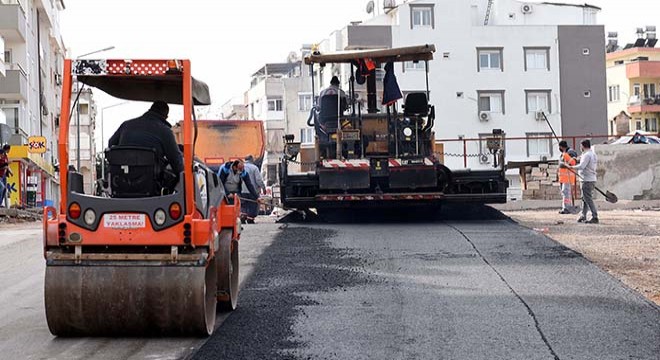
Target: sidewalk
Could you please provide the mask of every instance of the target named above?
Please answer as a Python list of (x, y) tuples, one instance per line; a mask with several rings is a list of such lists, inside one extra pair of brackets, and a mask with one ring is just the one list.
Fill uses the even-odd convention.
[[(500, 204), (492, 204), (490, 206), (500, 211), (506, 212), (536, 210), (560, 210), (561, 206), (561, 201), (539, 200), (521, 200)], [(625, 200), (621, 200), (615, 204), (609, 203), (603, 200), (596, 200), (596, 205), (599, 211), (624, 210), (634, 210), (638, 209), (651, 210), (656, 210), (660, 211), (660, 200), (643, 200), (637, 201)], [(582, 204), (582, 200), (576, 200), (575, 205), (581, 208)]]

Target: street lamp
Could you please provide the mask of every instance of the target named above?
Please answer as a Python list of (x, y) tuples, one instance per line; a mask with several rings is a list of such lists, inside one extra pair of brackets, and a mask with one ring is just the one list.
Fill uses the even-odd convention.
[[(76, 160), (76, 167), (79, 172), (80, 170), (80, 128), (80, 104), (79, 97), (76, 106), (76, 129), (77, 137)], [(78, 59), (90, 55), (102, 52), (111, 50), (115, 48), (115, 46), (111, 46), (80, 55), (75, 59)], [(79, 91), (78, 87), (80, 86), (77, 77), (75, 81), (76, 85), (76, 91)]]
[(102, 154), (101, 171), (101, 178), (105, 178), (105, 159), (103, 150), (105, 145), (104, 134), (104, 111), (107, 109), (127, 104), (130, 102), (126, 101), (123, 101), (125, 102), (122, 102), (107, 106), (102, 108), (101, 111), (101, 120), (100, 124), (101, 138), (101, 149), (103, 156)]

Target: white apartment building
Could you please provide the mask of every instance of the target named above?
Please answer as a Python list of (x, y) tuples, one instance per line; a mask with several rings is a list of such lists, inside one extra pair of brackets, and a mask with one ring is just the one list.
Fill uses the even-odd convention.
[(314, 146), (313, 130), (307, 127), (306, 123), (312, 103), (311, 79), (300, 59), (309, 53), (311, 46), (304, 46), (300, 54), (293, 52), (288, 56), (287, 62), (267, 64), (253, 74), (250, 89), (245, 93), (244, 100), (247, 111), (247, 120), (263, 120), (266, 134), (266, 151), (262, 165), (262, 171), (267, 184), (273, 184), (277, 182), (277, 168), (280, 163), (283, 147), (283, 138), (285, 134), (294, 133), (299, 140), (302, 136), (304, 146)]
[[(319, 44), (320, 52), (433, 44), (437, 50), (434, 60), (429, 62), (430, 101), (436, 109), (435, 133), (437, 139), (478, 139), (486, 137), (494, 129), (501, 129), (510, 137), (522, 139), (506, 141), (506, 161), (536, 161), (558, 157), (555, 141), (534, 138), (553, 135), (546, 122), (538, 118), (537, 111), (544, 111), (558, 136), (607, 135), (607, 111), (605, 64), (605, 35), (603, 26), (596, 25), (599, 8), (589, 5), (576, 5), (557, 3), (534, 3), (511, 0), (419, 0), (400, 2), (386, 0), (384, 13), (334, 32)], [(464, 168), (465, 158), (461, 154), (468, 153), (467, 168), (481, 168), (491, 166), (492, 157), (477, 156), (487, 153), (485, 141), (444, 142), (444, 163), (451, 168)], [(402, 92), (424, 91), (426, 87), (424, 64), (405, 63), (394, 68)], [(326, 67), (323, 71), (324, 80), (316, 90), (316, 94), (333, 75), (339, 75), (344, 89), (348, 89), (349, 67)], [(517, 187), (517, 170), (510, 172), (513, 190)]]
[[(61, 85), (62, 77), (61, 72), (65, 51), (59, 28), (59, 12), (65, 9), (63, 0), (0, 0), (0, 46), (3, 56), (0, 66), (0, 126), (7, 138), (0, 139), (13, 145), (12, 149), (18, 157), (10, 156), (16, 179), (11, 179), (15, 190), (11, 195), (11, 202), (15, 205), (27, 205), (27, 185), (29, 181), (31, 189), (37, 188), (36, 205), (56, 202), (58, 197), (58, 178), (54, 170), (57, 156), (57, 127), (59, 122)], [(29, 136), (42, 136), (46, 138), (46, 154), (28, 154), (25, 148)]]
[[(77, 168), (83, 176), (84, 190), (86, 194), (93, 194), (94, 190), (94, 183), (97, 178), (96, 171), (96, 147), (95, 136), (97, 107), (93, 95), (92, 89), (85, 87), (80, 95), (79, 102), (79, 106), (73, 108), (73, 115), (70, 120), (69, 137), (69, 163)], [(78, 162), (78, 139), (80, 144), (80, 162)], [(74, 88), (74, 94), (78, 90)], [(80, 126), (77, 125), (79, 120)]]

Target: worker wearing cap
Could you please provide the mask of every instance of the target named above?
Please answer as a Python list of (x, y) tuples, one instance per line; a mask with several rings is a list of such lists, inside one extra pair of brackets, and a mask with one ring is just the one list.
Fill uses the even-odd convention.
[[(574, 172), (567, 168), (563, 167), (559, 169), (559, 182), (561, 186), (562, 202), (562, 208), (559, 214), (570, 214), (574, 213), (574, 210), (572, 202), (572, 188), (576, 182), (576, 177)], [(577, 153), (569, 147), (567, 141), (560, 141), (559, 146), (560, 154), (560, 163), (562, 163), (571, 166), (575, 166), (577, 162), (576, 161)]]
[[(593, 200), (593, 193), (597, 179), (597, 156), (591, 148), (591, 144), (590, 140), (586, 139), (581, 142), (582, 156), (581, 154), (579, 161), (579, 165), (572, 166), (564, 164), (560, 164), (560, 167), (567, 167), (574, 170), (578, 170), (582, 185), (581, 188), (583, 204), (582, 213), (581, 217), (577, 221), (581, 223), (599, 224), (597, 209)], [(591, 209), (592, 218), (587, 221), (587, 212)]]

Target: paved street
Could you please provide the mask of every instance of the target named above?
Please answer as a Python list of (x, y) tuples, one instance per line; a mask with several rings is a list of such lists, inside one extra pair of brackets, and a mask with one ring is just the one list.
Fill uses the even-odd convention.
[[(0, 358), (53, 359), (175, 359), (189, 356), (195, 359), (651, 359), (660, 359), (660, 310), (578, 255), (541, 235), (510, 222), (496, 212), (458, 212), (447, 210), (442, 221), (410, 223), (350, 223), (338, 224), (300, 223), (283, 224), (263, 223), (247, 227), (241, 242), (242, 291), (238, 310), (226, 317), (210, 339), (55, 339), (48, 332), (43, 311), (43, 261), (39, 225), (23, 229), (0, 229), (0, 299), (5, 304), (0, 311)], [(465, 216), (483, 220), (464, 220)]]

